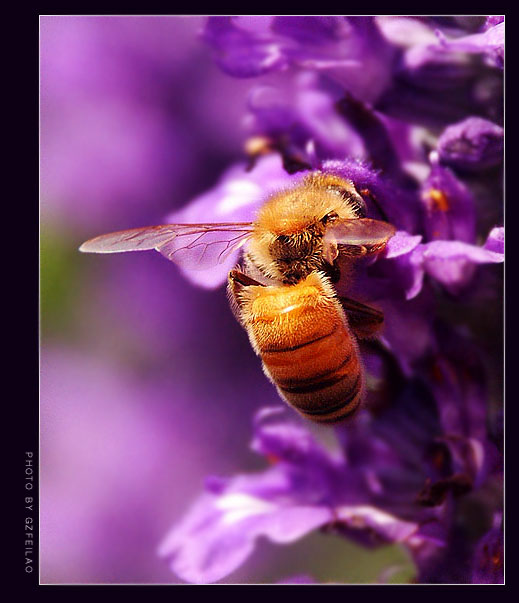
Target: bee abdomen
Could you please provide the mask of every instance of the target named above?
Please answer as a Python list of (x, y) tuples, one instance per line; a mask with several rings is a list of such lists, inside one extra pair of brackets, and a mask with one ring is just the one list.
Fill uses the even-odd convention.
[[(340, 391), (330, 392), (325, 390), (329, 390), (331, 386), (326, 385), (321, 391), (324, 399), (320, 401), (313, 399), (316, 407), (311, 409), (306, 407), (305, 409), (299, 407), (296, 399), (292, 398), (289, 402), (294, 406), (306, 417), (312, 420), (325, 423), (335, 423), (344, 419), (353, 414), (357, 409), (360, 403), (362, 392), (361, 373), (359, 372), (353, 384), (346, 383), (342, 383), (343, 386)], [(346, 381), (343, 377), (342, 382)], [(316, 402), (320, 402), (319, 406)]]
[(320, 422), (336, 422), (345, 418), (356, 410), (361, 400), (362, 388), (362, 374), (358, 352), (350, 334), (344, 326), (340, 326), (331, 332), (310, 341), (306, 341), (288, 348), (273, 350), (262, 350), (261, 355), (266, 369), (284, 399), (308, 419)]

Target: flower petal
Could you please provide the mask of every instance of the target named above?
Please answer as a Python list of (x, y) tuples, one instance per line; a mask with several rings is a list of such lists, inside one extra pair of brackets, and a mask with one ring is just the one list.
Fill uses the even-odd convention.
[(412, 536), (418, 528), (418, 524), (400, 519), (388, 513), (374, 507), (367, 505), (359, 506), (342, 506), (335, 509), (336, 516), (336, 520), (343, 522), (349, 528), (355, 530), (364, 530), (368, 529), (372, 530), (380, 537), (389, 542), (403, 542)]
[(475, 171), (496, 166), (503, 160), (504, 142), (504, 128), (488, 120), (477, 117), (469, 117), (459, 122), (448, 126), (441, 135), (438, 141), (438, 150), (440, 161), (445, 164), (461, 170)]
[(333, 513), (327, 508), (315, 506), (300, 506), (292, 504), (279, 504), (244, 493), (230, 492), (218, 497), (207, 495), (202, 496), (179, 525), (172, 530), (159, 549), (159, 555), (169, 558), (172, 571), (187, 582), (202, 583), (211, 583), (222, 579), (241, 565), (253, 551), (256, 539), (262, 535), (274, 542), (286, 544), (294, 541), (330, 521)]
[(429, 240), (437, 239), (446, 240), (453, 239), (471, 244), (475, 241), (476, 223), (476, 207), (474, 198), (470, 191), (456, 176), (450, 169), (437, 163), (435, 154), (433, 154), (433, 164), (430, 174), (422, 186), (422, 199), (426, 214), (425, 227)]
[(387, 242), (385, 250), (385, 258), (392, 259), (411, 252), (422, 240), (422, 235), (411, 235), (404, 231), (397, 231), (393, 237)]
[(482, 33), (478, 33), (448, 41), (442, 34), (438, 35), (443, 46), (452, 50), (468, 53), (480, 54), (485, 54), (493, 66), (504, 68), (504, 22), (500, 22)]
[(456, 294), (460, 291), (470, 282), (477, 264), (500, 263), (504, 261), (503, 254), (481, 247), (457, 241), (434, 241), (424, 246), (423, 263), (425, 271), (441, 283), (452, 293)]

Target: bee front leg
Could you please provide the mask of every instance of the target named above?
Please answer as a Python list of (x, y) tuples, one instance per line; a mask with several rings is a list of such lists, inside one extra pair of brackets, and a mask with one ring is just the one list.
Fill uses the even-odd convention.
[(347, 315), (349, 324), (356, 336), (360, 339), (369, 339), (377, 336), (383, 328), (384, 316), (382, 312), (372, 307), (347, 297), (343, 296), (337, 296)]
[(228, 277), (230, 282), (236, 283), (239, 286), (264, 286), (263, 284), (256, 280), (250, 277), (244, 273), (237, 269), (235, 269), (230, 271)]
[(383, 209), (381, 205), (373, 193), (368, 189), (361, 189), (360, 193), (362, 197), (367, 197), (375, 206), (384, 221), (389, 222), (387, 215)]
[(229, 272), (228, 281), (227, 292), (231, 309), (238, 322), (244, 326), (243, 314), (244, 298), (243, 292), (247, 287), (254, 286), (266, 286), (237, 269), (234, 269)]

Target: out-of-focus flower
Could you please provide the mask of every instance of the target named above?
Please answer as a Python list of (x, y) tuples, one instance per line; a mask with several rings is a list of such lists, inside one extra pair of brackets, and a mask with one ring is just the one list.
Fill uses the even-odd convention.
[(444, 47), (457, 51), (461, 51), (467, 53), (483, 54), (490, 64), (500, 68), (504, 67), (504, 21), (486, 28), (484, 32), (470, 35), (452, 40), (447, 40), (445, 36), (439, 31), (438, 34), (441, 42)]
[(504, 16), (488, 16), (485, 21), (483, 28), (485, 31), (490, 28), (495, 26), (503, 22), (504, 20)]
[(274, 71), (292, 69), (307, 69), (319, 72), (339, 83), (362, 100), (373, 101), (388, 83), (391, 73), (390, 68), (398, 51), (382, 35), (372, 17), (351, 17), (347, 19), (333, 16), (329, 17), (309, 16), (291, 17), (276, 16), (272, 17), (210, 17), (203, 36), (215, 51), (216, 61), (223, 70), (236, 77), (255, 77)]
[(440, 161), (445, 164), (461, 170), (475, 171), (494, 167), (502, 161), (504, 146), (504, 132), (503, 128), (487, 120), (476, 117), (470, 117), (460, 122), (448, 126), (438, 140), (438, 150)]
[(462, 38), (448, 39), (438, 28), (435, 32), (440, 39), (433, 43), (428, 39), (424, 42), (412, 45), (405, 50), (397, 67), (392, 85), (379, 99), (376, 106), (379, 110), (404, 119), (434, 127), (463, 119), (471, 114), (501, 121), (503, 96), (502, 79), (499, 68), (502, 64), (503, 31), (504, 23), (481, 33)]
[(494, 519), (493, 526), (485, 536), (481, 540), (477, 548), (474, 560), (473, 569), (472, 582), (480, 584), (502, 584), (504, 581), (504, 542), (502, 513), (496, 513)]
[(303, 72), (286, 81), (281, 81), (274, 84), (259, 86), (253, 89), (249, 95), (248, 106), (250, 112), (247, 116), (245, 123), (251, 134), (266, 135), (282, 146), (288, 137), (292, 145), (304, 152), (308, 142), (312, 141), (317, 156), (321, 158), (343, 157), (345, 148), (349, 148), (352, 156), (361, 158), (366, 156), (365, 143), (355, 128), (355, 124), (347, 122), (337, 109), (336, 102), (332, 96), (318, 85), (316, 73)]
[(425, 507), (414, 502), (428, 476), (422, 460), (438, 429), (432, 411), (413, 407), (413, 397), (419, 390), (412, 389), (403, 392), (398, 404), (375, 419), (362, 414), (351, 430), (340, 431), (344, 450), (331, 453), (316, 441), (303, 426), (279, 416), (280, 408), (263, 409), (257, 416), (253, 448), (275, 464), (262, 473), (237, 476), (229, 479), (211, 478), (206, 485), (206, 492), (191, 509), (182, 522), (172, 530), (161, 546), (161, 554), (169, 558), (174, 572), (186, 581), (211, 582), (221, 579), (245, 561), (252, 551), (259, 535), (278, 543), (291, 543), (314, 529), (326, 526), (370, 546), (390, 542), (402, 543), (419, 556), (427, 549), (433, 557), (437, 548), (443, 546), (449, 514), (448, 505)]

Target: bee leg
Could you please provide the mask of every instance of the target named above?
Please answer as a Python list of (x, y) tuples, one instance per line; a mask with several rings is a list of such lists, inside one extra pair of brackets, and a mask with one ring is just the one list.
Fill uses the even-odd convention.
[(389, 222), (389, 220), (387, 216), (374, 194), (368, 189), (361, 189), (360, 193), (362, 197), (367, 197), (375, 206), (384, 221)]
[(282, 137), (277, 139), (272, 146), (280, 155), (282, 160), (284, 169), (290, 174), (293, 174), (300, 171), (312, 170), (312, 166), (306, 161), (303, 153), (294, 146), (288, 142), (285, 138)]
[(242, 286), (264, 286), (263, 284), (256, 280), (250, 277), (244, 273), (237, 269), (234, 269), (230, 271), (228, 276), (229, 280)]
[(360, 257), (365, 256), (368, 252), (368, 248), (363, 245), (341, 245), (341, 255), (345, 258), (352, 258), (357, 259)]
[(355, 335), (360, 339), (370, 338), (376, 336), (383, 327), (384, 317), (382, 312), (372, 307), (344, 296), (339, 296), (338, 298), (347, 315), (349, 324)]
[(245, 287), (254, 286), (266, 286), (237, 269), (232, 269), (228, 275), (228, 284), (227, 291), (231, 309), (238, 322), (244, 326), (242, 317), (243, 303), (243, 297), (241, 294)]

